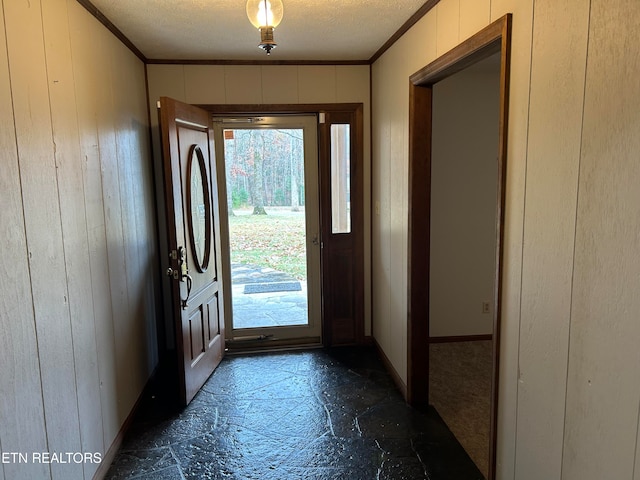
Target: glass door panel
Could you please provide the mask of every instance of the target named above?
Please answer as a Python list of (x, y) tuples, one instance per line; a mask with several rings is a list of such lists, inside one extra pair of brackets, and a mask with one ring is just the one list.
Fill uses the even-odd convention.
[(320, 302), (319, 241), (316, 116), (298, 116), (294, 117), (261, 117), (224, 119), (215, 125), (221, 138), (226, 184), (226, 198), (220, 201), (227, 206), (228, 236), (226, 240), (230, 269), (226, 284), (231, 291), (231, 306), (227, 327), (235, 340), (259, 339), (280, 340), (315, 337), (320, 341)]
[(331, 194), (332, 234), (351, 233), (350, 176), (350, 166), (351, 162), (350, 153), (351, 148), (350, 141), (350, 124), (331, 124)]

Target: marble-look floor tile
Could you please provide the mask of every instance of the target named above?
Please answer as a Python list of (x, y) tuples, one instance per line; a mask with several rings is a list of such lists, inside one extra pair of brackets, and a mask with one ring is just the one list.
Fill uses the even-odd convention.
[(434, 409), (420, 411), (405, 404), (373, 348), (348, 348), (226, 357), (188, 407), (180, 410), (158, 398), (145, 400), (149, 405), (141, 409), (107, 475), (108, 479), (157, 479), (320, 480), (324, 479), (357, 480), (383, 479), (476, 480), (483, 477)]

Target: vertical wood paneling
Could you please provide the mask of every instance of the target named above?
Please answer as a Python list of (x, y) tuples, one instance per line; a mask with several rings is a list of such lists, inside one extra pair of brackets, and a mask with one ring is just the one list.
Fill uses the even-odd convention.
[(129, 305), (127, 318), (115, 320), (116, 348), (117, 357), (122, 364), (120, 368), (122, 379), (127, 385), (126, 390), (120, 392), (122, 407), (127, 414), (134, 405), (150, 372), (147, 368), (146, 360), (149, 356), (146, 338), (145, 289), (142, 271), (142, 264), (147, 254), (139, 248), (146, 234), (145, 230), (139, 233), (139, 228), (144, 227), (145, 209), (138, 193), (144, 179), (142, 164), (144, 160), (140, 155), (137, 146), (143, 139), (137, 137), (134, 116), (135, 101), (141, 93), (134, 73), (136, 68), (142, 68), (136, 59), (136, 64), (131, 63), (132, 54), (124, 45), (117, 43), (111, 49), (111, 64), (113, 92), (114, 124), (116, 137), (117, 163), (123, 236), (122, 252), (124, 264), (124, 282), (126, 286)]
[[(74, 0), (48, 0), (44, 2), (4, 2), (0, 12), (0, 129), (0, 194), (2, 198), (0, 230), (7, 252), (0, 260), (3, 295), (0, 304), (0, 426), (0, 450), (20, 452), (103, 452), (110, 446), (157, 359), (153, 351), (155, 312), (153, 282), (146, 282), (145, 269), (155, 257), (152, 199), (143, 65)], [(2, 465), (0, 478), (93, 478), (97, 464), (28, 463)], [(112, 303), (123, 328), (135, 331), (121, 341), (120, 381), (117, 385)], [(128, 304), (127, 287), (139, 301), (134, 309)], [(113, 91), (122, 92), (119, 103), (113, 101)], [(122, 172), (128, 181), (120, 183)]]
[(134, 134), (131, 138), (132, 148), (137, 158), (133, 175), (138, 180), (135, 184), (137, 201), (135, 223), (138, 229), (138, 251), (141, 261), (140, 282), (139, 287), (144, 305), (142, 314), (146, 320), (145, 329), (146, 340), (145, 344), (149, 352), (146, 360), (147, 364), (145, 382), (149, 372), (153, 372), (159, 360), (157, 324), (158, 318), (157, 311), (161, 309), (160, 303), (161, 279), (158, 257), (158, 248), (156, 210), (156, 193), (154, 188), (153, 165), (149, 135), (148, 103), (146, 87), (145, 66), (131, 52), (124, 50), (129, 67), (130, 76), (129, 83), (137, 87), (133, 89), (135, 93), (131, 101), (134, 129)]
[(109, 276), (113, 318), (113, 327), (115, 343), (116, 391), (120, 393), (117, 397), (118, 428), (129, 413), (127, 409), (130, 393), (125, 390), (130, 386), (128, 378), (131, 368), (121, 356), (122, 351), (127, 348), (128, 339), (120, 335), (131, 320), (128, 286), (127, 282), (126, 247), (124, 236), (122, 202), (120, 187), (119, 157), (120, 153), (116, 133), (117, 124), (114, 98), (117, 93), (113, 85), (116, 73), (112, 71), (111, 57), (113, 53), (109, 47), (110, 33), (100, 29), (98, 36), (102, 49), (101, 61), (95, 64), (102, 85), (97, 104), (98, 134), (102, 182)]
[[(126, 386), (121, 395), (121, 409), (128, 411), (134, 405), (139, 392), (137, 387), (141, 381), (140, 362), (137, 357), (145, 351), (141, 333), (141, 323), (145, 320), (142, 315), (139, 295), (140, 291), (139, 285), (140, 257), (137, 250), (138, 244), (136, 221), (136, 203), (135, 184), (139, 181), (134, 176), (135, 163), (138, 161), (132, 149), (133, 125), (131, 119), (131, 103), (135, 101), (136, 88), (129, 82), (129, 68), (120, 68), (128, 64), (125, 55), (126, 46), (114, 45), (110, 50), (110, 64), (113, 99), (113, 120), (117, 157), (116, 165), (119, 191), (123, 241), (121, 253), (124, 269), (120, 274), (119, 281), (125, 285), (128, 302), (127, 317), (114, 319), (116, 342), (116, 355), (120, 364), (119, 369), (121, 379), (119, 383), (126, 382)], [(128, 375), (124, 375), (124, 365), (130, 365)], [(140, 345), (142, 349), (130, 348), (134, 345)]]
[[(527, 2), (520, 2), (517, 0), (490, 0), (490, 6), (491, 16), (490, 21), (492, 22), (503, 16), (508, 13), (515, 13), (520, 9), (518, 4), (522, 3), (526, 6), (532, 6), (531, 0), (527, 0)], [(530, 21), (531, 17), (527, 20)]]
[[(0, 419), (0, 450), (7, 452), (46, 451), (44, 412), (40, 379), (40, 367), (37, 354), (36, 335), (31, 291), (19, 173), (5, 34), (4, 10), (0, 7), (0, 126), (0, 201), (0, 236), (3, 240), (5, 251), (13, 254), (0, 256), (0, 332)], [(14, 479), (21, 476), (33, 478), (48, 478), (49, 466), (42, 464), (16, 465), (7, 464), (3, 466), (0, 478)]]
[(299, 98), (300, 103), (336, 103), (336, 71), (334, 66), (298, 66)]
[(226, 103), (233, 104), (259, 104), (263, 103), (262, 88), (262, 71), (260, 66), (247, 66), (236, 65), (225, 67), (225, 81)]
[(298, 103), (299, 99), (298, 86), (298, 67), (282, 65), (280, 66), (272, 66), (266, 65), (261, 67), (262, 73), (262, 80), (263, 102), (267, 104), (293, 104)]
[(397, 48), (402, 54), (407, 56), (406, 67), (407, 68), (406, 75), (408, 77), (425, 66), (437, 58), (437, 9), (432, 9), (408, 32), (394, 45), (390, 51)]
[(406, 368), (406, 320), (407, 302), (406, 287), (407, 283), (406, 262), (399, 260), (406, 257), (407, 238), (406, 234), (408, 217), (406, 200), (408, 188), (408, 143), (407, 139), (408, 131), (409, 105), (408, 106), (409, 91), (407, 55), (396, 55), (388, 58), (388, 82), (384, 83), (385, 92), (384, 110), (380, 112), (389, 123), (388, 149), (385, 153), (388, 171), (385, 181), (385, 188), (388, 188), (385, 201), (386, 232), (388, 236), (385, 255), (388, 260), (387, 268), (389, 286), (388, 297), (390, 318), (401, 322), (400, 328), (393, 321), (389, 322), (386, 354), (405, 383), (407, 381)]
[(150, 106), (153, 111), (152, 118), (153, 125), (158, 125), (158, 118), (156, 104), (161, 96), (167, 96), (186, 103), (185, 65), (155, 65), (151, 64), (146, 66), (149, 78), (149, 90)]
[(490, 23), (491, 7), (491, 0), (460, 0), (460, 25), (459, 40), (463, 41), (475, 34)]
[(460, 0), (442, 0), (436, 5), (437, 27), (437, 38), (436, 42), (437, 54), (439, 56), (447, 52), (459, 43), (460, 35)]
[(369, 100), (369, 66), (335, 66), (336, 78), (336, 102), (348, 103), (357, 101), (365, 103)]
[[(65, 275), (65, 254), (62, 236), (58, 186), (56, 180), (57, 165), (55, 161), (48, 91), (41, 10), (39, 3), (7, 2), (5, 6), (6, 25), (17, 141), (32, 289), (38, 339), (38, 353), (41, 363), (41, 377), (45, 411), (45, 420), (49, 451), (81, 451), (80, 437), (69, 304), (69, 297)], [(51, 464), (52, 478), (70, 479), (83, 477), (82, 465)]]
[(221, 104), (225, 103), (225, 67), (216, 65), (184, 65), (184, 84), (186, 103), (195, 104)]
[(103, 445), (107, 448), (115, 436), (119, 427), (116, 396), (115, 346), (109, 277), (104, 207), (97, 120), (98, 112), (97, 100), (101, 93), (103, 79), (98, 71), (97, 64), (103, 61), (95, 55), (104, 51), (96, 30), (91, 25), (91, 16), (74, 0), (67, 0), (70, 26), (70, 38), (71, 44), (81, 151), (83, 166), (83, 177), (91, 275), (91, 282), (96, 334), (96, 359), (99, 375), (101, 416), (101, 425), (96, 425), (95, 429), (103, 429)]
[(636, 368), (640, 363), (639, 339), (640, 285), (640, 165), (638, 158), (640, 143), (638, 116), (640, 109), (640, 56), (636, 47), (640, 42), (640, 31), (637, 27), (640, 5), (636, 0), (591, 0), (591, 8), (577, 220), (567, 403), (563, 465), (563, 479), (632, 478), (635, 460), (640, 394), (640, 378)]
[(501, 12), (498, 17), (513, 11), (511, 67), (510, 65), (509, 122), (508, 128), (505, 212), (502, 294), (502, 313), (498, 401), (497, 452), (496, 479), (515, 479), (517, 389), (518, 383), (518, 347), (520, 332), (522, 247), (524, 239), (523, 234), (525, 184), (527, 165), (527, 132), (529, 101), (529, 87), (531, 67), (531, 43), (533, 23), (533, 0), (500, 1), (500, 7), (507, 11), (495, 10), (498, 0), (491, 0), (492, 22), (497, 18), (493, 15)]
[(373, 251), (372, 262), (372, 272), (374, 279), (372, 287), (373, 309), (374, 314), (373, 325), (373, 334), (381, 348), (387, 353), (390, 337), (391, 320), (390, 309), (390, 294), (391, 286), (389, 280), (390, 251), (389, 246), (389, 179), (391, 168), (387, 159), (390, 153), (390, 123), (387, 111), (389, 107), (387, 98), (385, 94), (387, 87), (386, 81), (389, 74), (387, 55), (383, 55), (372, 68), (374, 80), (372, 87), (374, 102), (372, 106), (375, 121), (373, 133), (372, 162), (372, 194), (374, 214), (372, 222)]
[[(81, 156), (68, 25), (66, 0), (52, 0), (43, 3), (43, 17), (52, 121), (59, 191), (66, 270), (74, 356), (82, 451), (87, 452), (101, 452), (104, 447), (101, 419), (100, 397), (98, 368), (95, 359), (96, 342), (95, 337), (94, 310), (91, 291), (91, 276)], [(85, 477), (92, 477), (97, 467), (94, 463), (85, 463)]]
[(518, 396), (516, 479), (557, 478), (561, 475), (570, 320), (570, 310), (579, 158), (589, 13), (589, 0), (542, 0), (535, 3), (529, 123), (528, 158), (524, 235), (526, 239), (523, 252), (522, 294)]
[[(169, 97), (182, 102), (187, 102), (185, 71), (186, 65), (146, 65), (149, 87), (149, 117), (151, 121), (151, 137), (153, 153), (153, 159), (157, 169), (162, 169), (162, 160), (160, 140), (160, 130), (158, 126), (158, 100), (163, 96)], [(161, 180), (162, 176), (160, 174), (156, 180), (156, 192), (160, 196), (164, 195), (164, 185)], [(171, 308), (170, 304), (169, 290), (167, 289), (163, 296), (165, 303), (164, 309), (169, 312)], [(162, 226), (163, 218), (159, 219), (160, 225), (160, 232), (165, 231)], [(223, 98), (221, 103), (225, 103), (226, 95), (223, 90), (222, 94)], [(193, 98), (198, 93), (190, 94), (189, 98)], [(168, 284), (164, 282), (164, 288), (168, 288)]]

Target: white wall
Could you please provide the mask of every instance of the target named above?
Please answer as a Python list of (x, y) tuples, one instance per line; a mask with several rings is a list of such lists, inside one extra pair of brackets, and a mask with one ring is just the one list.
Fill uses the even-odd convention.
[[(105, 453), (131, 410), (156, 363), (154, 279), (156, 275), (155, 237), (144, 70), (143, 64), (74, 0), (23, 2), (1, 0), (0, 7), (0, 237), (4, 242), (0, 263), (0, 451), (9, 452), (92, 452)], [(31, 462), (27, 464), (0, 463), (0, 479), (46, 478), (67, 479), (92, 478), (98, 464), (40, 464)]]
[[(254, 105), (285, 104), (363, 103), (364, 128), (364, 212), (365, 304), (365, 335), (371, 335), (371, 284), (370, 197), (370, 134), (371, 130), (370, 91), (370, 66), (327, 66), (265, 65), (258, 66), (226, 65), (160, 65), (152, 64), (147, 66), (151, 115), (154, 156), (156, 162), (161, 162), (157, 111), (156, 104), (159, 97), (166, 96), (191, 104), (249, 104)], [(230, 299), (225, 297), (228, 304)]]
[(459, 336), (493, 334), (493, 315), (483, 312), (483, 301), (493, 306), (496, 244), (497, 164), (499, 138), (499, 62), (493, 57), (437, 83), (433, 89), (433, 132), (431, 178), (431, 218), (429, 326), (431, 337)]
[(640, 380), (633, 367), (639, 363), (640, 261), (640, 138), (637, 134), (640, 124), (640, 58), (638, 54), (640, 5), (636, 0), (443, 0), (373, 65), (372, 200), (382, 206), (372, 225), (374, 335), (402, 378), (406, 380), (406, 289), (408, 93), (409, 76), (504, 13), (513, 12), (513, 31), (507, 167), (497, 475), (500, 479), (563, 479), (640, 478), (638, 407), (640, 403)]

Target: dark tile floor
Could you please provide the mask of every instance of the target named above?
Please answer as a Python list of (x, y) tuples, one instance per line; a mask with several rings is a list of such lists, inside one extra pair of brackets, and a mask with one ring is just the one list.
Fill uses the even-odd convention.
[(264, 480), (303, 479), (341, 479), (350, 480), (389, 479), (474, 480), (484, 478), (432, 407), (422, 412), (407, 406), (372, 348), (342, 348), (226, 357), (189, 406), (184, 409), (169, 408), (159, 389), (143, 405), (107, 475), (107, 479), (255, 479)]

